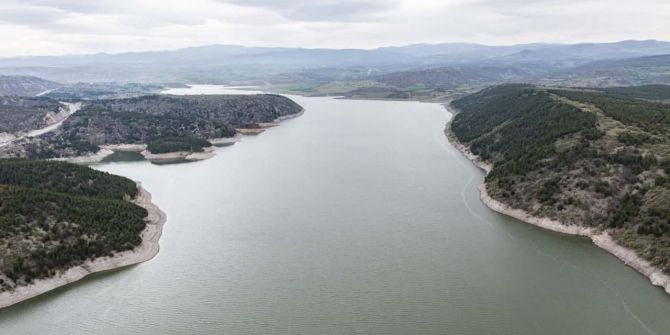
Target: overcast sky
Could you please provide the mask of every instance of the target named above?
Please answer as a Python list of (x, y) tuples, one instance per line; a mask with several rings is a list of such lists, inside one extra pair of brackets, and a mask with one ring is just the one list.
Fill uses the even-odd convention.
[(82, 53), (159, 50), (211, 44), (237, 44), (253, 46), (275, 46), (349, 48), (368, 48), (426, 42), (472, 42), (490, 44), (509, 44), (533, 42), (597, 42), (630, 39), (649, 39), (670, 40), (670, 0), (382, 0), (151, 0), (0, 0), (0, 43), (3, 57), (22, 55), (52, 55)]

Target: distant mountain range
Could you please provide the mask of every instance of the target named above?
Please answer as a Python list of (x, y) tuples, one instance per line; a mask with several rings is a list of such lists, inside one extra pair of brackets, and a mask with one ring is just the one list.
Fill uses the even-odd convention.
[(633, 58), (606, 60), (597, 61), (558, 71), (542, 78), (538, 82), (546, 84), (577, 86), (593, 86), (597, 87), (610, 86), (629, 86), (655, 84), (670, 84), (670, 55), (659, 55)]
[[(584, 66), (589, 67), (591, 63), (663, 55), (670, 55), (670, 43), (656, 40), (638, 41), (631, 40), (611, 43), (559, 44), (528, 44), (505, 46), (492, 46), (464, 43), (422, 44), (372, 49), (318, 49), (247, 47), (231, 45), (215, 45), (164, 51), (41, 57), (21, 57), (0, 59), (0, 75), (31, 75), (63, 83), (80, 82), (184, 82), (231, 83), (271, 81), (274, 77), (292, 73), (327, 70), (332, 73), (355, 73), (355, 80), (371, 74), (381, 75), (399, 71), (408, 71), (457, 66), (474, 67), (515, 68), (504, 72), (526, 72), (532, 75), (542, 75)], [(332, 69), (344, 69), (347, 71), (332, 71)]]

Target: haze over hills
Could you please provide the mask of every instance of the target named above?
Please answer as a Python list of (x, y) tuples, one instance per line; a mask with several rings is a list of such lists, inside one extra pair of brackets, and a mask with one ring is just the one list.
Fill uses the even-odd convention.
[(659, 55), (634, 58), (615, 59), (596, 61), (571, 68), (566, 69), (552, 73), (539, 81), (540, 83), (579, 86), (617, 86), (659, 84), (670, 84), (670, 55)]
[[(221, 82), (225, 83), (273, 81), (275, 76), (327, 69), (346, 69), (345, 73), (353, 72), (358, 79), (374, 74), (384, 74), (398, 71), (418, 70), (459, 65), (464, 66), (503, 66), (521, 68), (530, 73), (547, 73), (585, 65), (593, 62), (670, 54), (670, 43), (656, 40), (632, 41), (609, 43), (559, 44), (527, 44), (504, 46), (493, 46), (465, 43), (420, 44), (372, 49), (319, 49), (248, 47), (233, 45), (214, 45), (164, 51), (82, 55), (0, 58), (0, 73), (8, 75), (33, 75), (46, 79), (65, 83), (80, 82)], [(326, 76), (323, 80), (334, 79)]]

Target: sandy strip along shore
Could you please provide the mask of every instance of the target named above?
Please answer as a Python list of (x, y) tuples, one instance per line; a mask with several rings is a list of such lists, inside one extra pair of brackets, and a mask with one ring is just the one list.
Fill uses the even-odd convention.
[(305, 111), (303, 108), (300, 112), (292, 114), (282, 116), (278, 117), (274, 120), (272, 121), (275, 123), (279, 123), (283, 121), (290, 120), (288, 119), (296, 118), (303, 115)]
[[(618, 258), (626, 264), (639, 272), (649, 278), (653, 285), (663, 287), (668, 294), (670, 294), (670, 276), (644, 259), (637, 255), (635, 251), (622, 246), (616, 243), (606, 231), (599, 231), (595, 229), (578, 225), (564, 223), (544, 217), (536, 217), (523, 210), (519, 209), (513, 208), (489, 196), (485, 182), (483, 182), (479, 187), (481, 201), (491, 209), (497, 212), (536, 226), (556, 232), (587, 237), (591, 239), (594, 244)], [(471, 152), (468, 148), (458, 141), (451, 131), (451, 121), (446, 126), (445, 133), (450, 142), (479, 168), (487, 174), (491, 171), (493, 165), (482, 160)], [(452, 119), (457, 114), (448, 104), (444, 104), (447, 111), (452, 114)]]
[(117, 253), (111, 257), (103, 257), (87, 261), (64, 272), (54, 277), (38, 280), (27, 286), (18, 287), (12, 291), (0, 293), (0, 308), (6, 307), (37, 296), (57, 288), (82, 279), (90, 274), (100, 272), (112, 270), (136, 264), (150, 260), (159, 252), (159, 240), (161, 236), (163, 227), (167, 218), (165, 213), (151, 201), (151, 194), (138, 183), (139, 193), (134, 202), (148, 211), (146, 228), (141, 232), (142, 243), (132, 250)]
[(202, 152), (183, 151), (173, 152), (166, 153), (154, 154), (147, 150), (142, 151), (141, 154), (146, 160), (157, 163), (167, 162), (182, 161), (192, 161), (205, 160), (214, 157), (215, 153), (214, 154), (215, 147), (208, 147), (204, 148)]
[(231, 137), (217, 138), (213, 138), (207, 140), (214, 146), (225, 146), (232, 145), (240, 141), (242, 136), (241, 134), (236, 134), (235, 136)]
[[(147, 160), (157, 163), (176, 162), (181, 161), (188, 162), (204, 160), (211, 158), (215, 156), (214, 148), (207, 148), (202, 152), (189, 152), (185, 151), (156, 154), (151, 153), (147, 150), (147, 144), (108, 144), (106, 145), (101, 145), (98, 152), (82, 156), (55, 158), (52, 160), (64, 161), (72, 163), (85, 165), (99, 163), (115, 152), (139, 152)], [(278, 126), (280, 122), (298, 117), (304, 114), (304, 110), (297, 113), (283, 116), (277, 118), (270, 123), (261, 123), (259, 128), (253, 128), (249, 129), (245, 128), (240, 129), (236, 129), (238, 133), (234, 136), (229, 138), (217, 138), (208, 140), (213, 146), (218, 147), (230, 145), (234, 144), (240, 141), (243, 136), (255, 136), (265, 131), (266, 129)], [(4, 133), (0, 133), (0, 143), (3, 139)], [(1, 142), (0, 146), (4, 145)]]
[(106, 149), (100, 149), (98, 152), (89, 154), (84, 156), (76, 156), (70, 157), (56, 158), (50, 159), (57, 161), (63, 161), (75, 164), (87, 165), (101, 162), (103, 160), (114, 153), (114, 151)]
[(147, 146), (146, 144), (109, 144), (107, 145), (100, 145), (100, 148), (110, 150), (114, 152), (138, 152), (138, 153), (143, 151), (146, 150)]

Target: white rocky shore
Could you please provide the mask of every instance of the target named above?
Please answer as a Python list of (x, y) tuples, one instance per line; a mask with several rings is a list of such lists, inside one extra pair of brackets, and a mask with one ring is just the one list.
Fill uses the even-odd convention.
[[(304, 110), (294, 114), (279, 117), (269, 123), (260, 123), (258, 128), (239, 128), (235, 136), (227, 138), (214, 138), (208, 140), (214, 147), (205, 148), (203, 152), (198, 152), (184, 151), (156, 154), (154, 154), (147, 150), (147, 144), (115, 144), (101, 145), (99, 151), (88, 155), (59, 158), (54, 158), (53, 160), (70, 162), (76, 164), (92, 164), (99, 163), (109, 156), (116, 152), (135, 152), (139, 153), (147, 160), (157, 163), (164, 163), (184, 161), (184, 162), (205, 160), (215, 156), (215, 146), (226, 146), (234, 144), (240, 141), (243, 136), (255, 136), (265, 131), (266, 129), (278, 126), (280, 122), (298, 117), (304, 114)], [(10, 141), (14, 139), (10, 134), (0, 133), (0, 146), (2, 146), (2, 141)]]
[(139, 192), (134, 202), (148, 211), (148, 215), (146, 219), (147, 224), (141, 235), (142, 240), (141, 244), (132, 250), (117, 253), (111, 257), (103, 257), (88, 261), (69, 269), (54, 277), (35, 281), (31, 285), (18, 287), (12, 291), (0, 293), (0, 308), (6, 307), (31, 298), (79, 280), (93, 273), (117, 269), (147, 261), (153, 258), (159, 251), (159, 242), (166, 219), (166, 214), (151, 201), (151, 194), (138, 183)]
[(240, 135), (242, 134), (237, 134), (233, 137), (216, 138), (208, 139), (208, 140), (212, 145), (217, 146), (226, 146), (234, 144), (240, 141), (242, 136)]
[[(593, 243), (618, 258), (626, 264), (639, 272), (649, 278), (653, 285), (663, 287), (666, 292), (670, 295), (670, 276), (641, 257), (633, 250), (622, 246), (616, 243), (606, 231), (601, 231), (591, 228), (578, 225), (563, 223), (559, 221), (544, 217), (540, 217), (534, 216), (524, 210), (513, 208), (491, 197), (488, 193), (486, 183), (482, 182), (479, 187), (481, 201), (491, 209), (497, 212), (536, 226), (556, 232), (590, 238)], [(450, 142), (479, 168), (487, 174), (491, 171), (493, 165), (482, 160), (457, 140), (451, 131), (451, 121), (446, 126), (445, 133)], [(452, 120), (456, 113), (450, 109), (449, 105), (444, 106), (452, 115)]]
[(271, 122), (265, 123), (258, 123), (259, 128), (235, 128), (238, 134), (249, 136), (254, 136), (262, 133), (269, 128), (279, 126), (279, 123), (291, 119), (296, 118), (304, 114), (304, 109), (299, 112), (294, 114), (286, 115), (278, 117)]
[(294, 118), (296, 118), (303, 115), (305, 111), (304, 109), (300, 111), (300, 112), (292, 114), (281, 116), (277, 118), (272, 122), (277, 123)]
[(182, 151), (156, 154), (152, 153), (147, 150), (142, 151), (141, 153), (144, 158), (152, 162), (158, 163), (162, 163), (178, 161), (196, 161), (203, 160), (211, 158), (215, 155), (214, 151), (214, 147), (207, 147), (209, 148), (204, 148), (202, 152)]
[(252, 136), (257, 135), (263, 133), (266, 129), (267, 128), (236, 128), (237, 133), (248, 136)]
[(102, 148), (98, 152), (87, 155), (81, 156), (68, 157), (58, 158), (54, 158), (51, 160), (59, 161), (63, 161), (75, 164), (84, 164), (82, 165), (98, 163), (114, 153), (114, 151), (107, 149)]
[(145, 150), (146, 150), (147, 146), (146, 144), (111, 144), (107, 145), (101, 145), (100, 148), (108, 150), (115, 152), (141, 152)]

